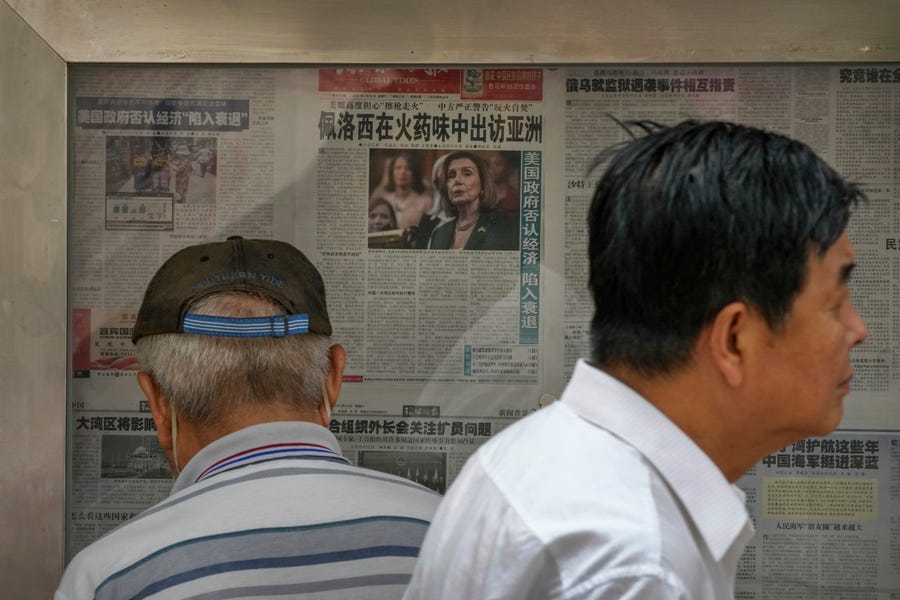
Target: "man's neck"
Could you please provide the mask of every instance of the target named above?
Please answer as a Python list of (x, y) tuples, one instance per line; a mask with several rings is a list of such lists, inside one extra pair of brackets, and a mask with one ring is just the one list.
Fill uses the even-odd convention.
[(609, 374), (634, 390), (652, 404), (698, 445), (717, 466), (730, 483), (736, 481), (768, 452), (764, 447), (763, 439), (756, 442), (750, 439), (753, 433), (741, 421), (739, 411), (735, 411), (732, 405), (731, 391), (719, 381), (715, 372), (693, 364), (667, 374), (647, 376), (629, 367), (618, 365), (602, 368)]
[(322, 426), (321, 419), (316, 411), (307, 411), (282, 405), (267, 405), (263, 409), (255, 405), (244, 405), (229, 411), (227, 416), (207, 425), (197, 425), (193, 423), (179, 421), (179, 461), (183, 466), (201, 449), (215, 441), (227, 435), (254, 425), (273, 422), (306, 421)]

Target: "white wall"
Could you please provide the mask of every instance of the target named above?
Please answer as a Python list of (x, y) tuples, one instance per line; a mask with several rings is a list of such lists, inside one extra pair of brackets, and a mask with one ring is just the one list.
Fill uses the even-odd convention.
[(66, 63), (5, 4), (0, 3), (0, 137), (5, 157), (0, 163), (0, 596), (7, 598), (50, 598), (61, 571), (62, 555), (65, 468), (66, 358)]

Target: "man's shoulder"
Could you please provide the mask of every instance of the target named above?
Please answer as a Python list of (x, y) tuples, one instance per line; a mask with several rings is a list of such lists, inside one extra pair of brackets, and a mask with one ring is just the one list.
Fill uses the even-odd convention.
[[(441, 495), (437, 492), (423, 484), (403, 476), (362, 466), (349, 465), (345, 467), (346, 475), (353, 478), (353, 487), (363, 491), (369, 488), (375, 493), (383, 494), (389, 492), (389, 496), (384, 496), (400, 501), (408, 501), (424, 507), (436, 508), (441, 499)], [(408, 469), (411, 474), (419, 473), (420, 479), (436, 483), (442, 476), (439, 469), (433, 468), (437, 473), (431, 471), (425, 464), (418, 466), (410, 464)]]
[[(596, 509), (605, 505), (613, 507), (624, 498), (620, 493), (626, 493), (631, 499), (630, 505), (636, 513), (653, 509), (652, 487), (658, 477), (639, 452), (605, 430), (581, 418), (564, 404), (556, 403), (514, 423), (477, 451), (471, 460), (476, 463), (462, 475), (467, 478), (487, 478), (496, 490), (536, 532), (537, 536), (565, 535), (564, 529), (590, 528), (597, 518)], [(635, 514), (635, 527), (645, 528), (646, 524), (639, 514)], [(552, 523), (552, 527), (543, 533), (539, 528)], [(627, 512), (619, 511), (620, 517), (627, 517)]]
[[(342, 579), (351, 561), (372, 560), (374, 572), (392, 568), (394, 573), (410, 572), (419, 547), (439, 501), (439, 494), (404, 478), (343, 463), (274, 461), (222, 474), (187, 487), (81, 551), (68, 567), (60, 585), (61, 597), (93, 597), (95, 589), (134, 589), (148, 584), (167, 586), (173, 565), (190, 568), (189, 586), (200, 586), (201, 577), (231, 577), (246, 584), (260, 581), (268, 565), (300, 555), (315, 557), (309, 565), (295, 565), (292, 582), (302, 582), (312, 574)], [(234, 566), (251, 559), (260, 567), (243, 571)]]
[(145, 557), (139, 548), (147, 533), (144, 527), (142, 516), (158, 509), (165, 500), (147, 509), (142, 513), (117, 527), (78, 551), (66, 567), (57, 591), (56, 598), (74, 599), (79, 598), (94, 597), (98, 588), (124, 566), (132, 564)]
[[(450, 589), (440, 580), (457, 580), (477, 598), (485, 591), (479, 586), (535, 598), (538, 591), (546, 597), (578, 597), (577, 590), (596, 590), (619, 577), (630, 580), (636, 577), (655, 579), (665, 572), (654, 486), (658, 485), (649, 466), (626, 445), (601, 429), (586, 423), (564, 405), (555, 404), (510, 426), (474, 454), (448, 492), (430, 530), (413, 581), (415, 586), (409, 598), (450, 597), (433, 591)], [(468, 576), (488, 583), (480, 584), (465, 582)], [(621, 572), (609, 567), (622, 566)]]
[[(278, 507), (285, 503), (283, 495), (295, 495), (299, 490), (305, 498), (328, 499), (324, 502), (315, 501), (297, 514), (297, 518), (301, 517), (326, 521), (357, 518), (358, 516), (391, 514), (429, 522), (441, 498), (439, 494), (426, 486), (399, 475), (343, 462), (311, 461), (274, 461), (249, 467), (244, 472), (236, 471), (220, 481), (210, 480), (208, 485), (213, 488), (217, 487), (227, 500), (230, 494), (239, 502), (243, 496), (253, 496), (257, 510), (281, 513)], [(205, 490), (195, 485), (182, 491), (194, 495)], [(424, 474), (424, 467), (418, 470)]]

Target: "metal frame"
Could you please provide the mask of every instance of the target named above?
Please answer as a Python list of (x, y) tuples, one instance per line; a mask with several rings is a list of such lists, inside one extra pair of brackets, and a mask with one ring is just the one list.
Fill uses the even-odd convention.
[(720, 0), (564, 0), (551, 4), (538, 0), (458, 0), (451, 2), (384, 0), (376, 6), (365, 0), (259, 0), (243, 3), (226, 0), (145, 3), (104, 0), (4, 0), (0, 5), (0, 135), (6, 150), (0, 165), (0, 246), (3, 258), (0, 267), (0, 401), (0, 533), (0, 589), (13, 598), (45, 598), (51, 595), (62, 569), (65, 483), (67, 324), (66, 291), (67, 212), (67, 68), (70, 63), (272, 63), (312, 65), (337, 64), (532, 64), (544, 66), (603, 63), (900, 62), (900, 4), (891, 0), (758, 0), (751, 2)]

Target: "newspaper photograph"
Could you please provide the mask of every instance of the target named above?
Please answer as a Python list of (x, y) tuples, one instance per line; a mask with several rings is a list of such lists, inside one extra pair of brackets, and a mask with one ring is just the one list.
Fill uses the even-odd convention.
[(348, 341), (348, 375), (359, 382), (396, 383), (538, 384), (540, 364), (541, 234), (543, 190), (543, 71), (539, 69), (320, 69), (316, 89), (320, 109), (313, 133), (320, 143), (315, 156), (317, 176), (314, 187), (301, 195), (315, 197), (315, 230), (309, 221), (297, 219), (297, 239), (315, 237), (339, 337)]

